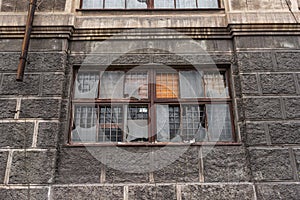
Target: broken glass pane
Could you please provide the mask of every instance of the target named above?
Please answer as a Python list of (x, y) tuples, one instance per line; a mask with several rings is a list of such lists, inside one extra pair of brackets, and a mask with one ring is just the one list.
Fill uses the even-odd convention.
[(98, 92), (99, 73), (95, 72), (82, 72), (78, 73), (75, 83), (75, 98), (97, 98)]
[(124, 76), (124, 72), (122, 71), (106, 71), (102, 73), (100, 79), (100, 98), (105, 99), (118, 99), (123, 98), (123, 94)]

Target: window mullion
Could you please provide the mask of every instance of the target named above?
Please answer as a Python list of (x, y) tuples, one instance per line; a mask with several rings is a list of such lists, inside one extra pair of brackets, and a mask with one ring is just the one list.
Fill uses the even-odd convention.
[(150, 94), (149, 98), (150, 98), (149, 121), (150, 126), (149, 137), (149, 142), (155, 142), (156, 138), (156, 117), (155, 100), (155, 74), (154, 69), (152, 69), (148, 72), (150, 73), (149, 76)]

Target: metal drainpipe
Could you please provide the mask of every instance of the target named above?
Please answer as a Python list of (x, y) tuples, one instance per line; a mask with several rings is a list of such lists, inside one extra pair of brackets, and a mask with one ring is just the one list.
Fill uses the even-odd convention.
[(22, 45), (22, 50), (21, 55), (19, 59), (19, 62), (17, 72), (17, 76), (16, 80), (19, 81), (23, 81), (25, 66), (27, 59), (28, 50), (29, 46), (30, 38), (34, 16), (35, 11), (37, 4), (37, 0), (30, 0), (28, 13), (27, 18), (25, 33)]

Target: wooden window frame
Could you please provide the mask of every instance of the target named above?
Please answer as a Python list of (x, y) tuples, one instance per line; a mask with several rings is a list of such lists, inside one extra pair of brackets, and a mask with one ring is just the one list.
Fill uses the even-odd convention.
[[(79, 71), (79, 67), (75, 67), (73, 78), (72, 105), (72, 110), (70, 120), (71, 127), (70, 128), (68, 140), (68, 146), (87, 146), (85, 145), (94, 146), (120, 146), (162, 146), (167, 144), (170, 145), (216, 145), (214, 144), (223, 145), (241, 145), (237, 141), (235, 127), (234, 123), (233, 106), (233, 99), (232, 99), (230, 83), (231, 81), (228, 67), (218, 67), (218, 71), (224, 73), (225, 77), (225, 83), (228, 88), (228, 98), (212, 98), (207, 97), (190, 99), (171, 98), (165, 99), (160, 98), (156, 98), (156, 91), (155, 80), (157, 68), (153, 66), (147, 66), (143, 71), (147, 71), (149, 78), (148, 95), (148, 99), (137, 100), (135, 99), (102, 99), (98, 98), (92, 99), (75, 99), (74, 92), (75, 87), (74, 86), (75, 79)], [(73, 114), (75, 109), (75, 105), (96, 105), (99, 110), (101, 105), (123, 105), (128, 102), (128, 105), (148, 105), (148, 131), (149, 141), (145, 142), (96, 142), (88, 143), (72, 142), (72, 124), (74, 119)], [(220, 104), (226, 104), (229, 106), (230, 114), (231, 125), (232, 135), (232, 141), (207, 141), (190, 143), (188, 144), (184, 142), (160, 142), (156, 141), (156, 104), (173, 105), (179, 105), (181, 110), (182, 109), (180, 105), (190, 105), (194, 104), (197, 105)], [(122, 71), (126, 72), (128, 68), (122, 67), (118, 67), (109, 71)], [(177, 72), (191, 69), (187, 68), (184, 66), (174, 68)], [(215, 69), (207, 68), (202, 68), (203, 72), (216, 71)], [(97, 70), (87, 70), (83, 72), (94, 71), (101, 72), (101, 68)], [(99, 98), (100, 84), (100, 79), (98, 85), (98, 96)], [(208, 122), (206, 118), (205, 122), (207, 127)], [(205, 117), (207, 118), (207, 112)], [(150, 83), (155, 83), (153, 84), (149, 84)], [(99, 121), (99, 118), (96, 119)]]
[(217, 8), (210, 8), (208, 7), (198, 8), (198, 0), (195, 0), (197, 8), (176, 8), (176, 0), (174, 0), (174, 8), (155, 8), (154, 5), (155, 0), (147, 0), (147, 8), (127, 8), (127, 0), (124, 0), (125, 6), (124, 4), (124, 8), (105, 8), (105, 1), (107, 0), (100, 0), (98, 1), (103, 1), (103, 8), (83, 8), (83, 1), (85, 0), (80, 0), (80, 9), (78, 10), (198, 10), (205, 9), (203, 10), (210, 9), (220, 9), (221, 7), (221, 0), (216, 0), (217, 2)]

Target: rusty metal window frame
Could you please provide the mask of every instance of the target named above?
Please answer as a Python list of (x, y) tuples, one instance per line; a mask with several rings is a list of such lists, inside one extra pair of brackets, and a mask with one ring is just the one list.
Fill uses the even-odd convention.
[(221, 0), (213, 0), (214, 2), (217, 6), (216, 7), (210, 6), (201, 7), (198, 3), (205, 0), (194, 0), (195, 2), (195, 7), (193, 7), (179, 8), (176, 2), (179, 0), (173, 0), (173, 6), (172, 8), (164, 7), (155, 7), (155, 1), (159, 1), (157, 0), (144, 0), (147, 5), (147, 8), (128, 8), (128, 0), (123, 0), (124, 2), (124, 7), (116, 8), (106, 8), (105, 5), (107, 0), (94, 0), (100, 3), (101, 1), (102, 8), (98, 7), (84, 7), (84, 1), (89, 1), (87, 0), (80, 0), (80, 9), (85, 10), (145, 10), (149, 9), (154, 10), (163, 10), (167, 9), (174, 10), (184, 10), (203, 9), (217, 9), (221, 8)]
[[(148, 84), (148, 98), (139, 99), (133, 98), (127, 99), (123, 98), (117, 99), (101, 99), (99, 94), (100, 88), (100, 81), (98, 81), (98, 90), (96, 98), (90, 98), (86, 99), (82, 98), (75, 98), (74, 94), (75, 88), (75, 83), (73, 84), (71, 124), (68, 143), (70, 145), (88, 145), (86, 144), (95, 145), (115, 145), (120, 143), (128, 145), (164, 145), (171, 142), (170, 140), (166, 142), (157, 140), (157, 126), (155, 105), (167, 105), (171, 107), (179, 107), (180, 111), (180, 123), (183, 123), (195, 125), (190, 122), (182, 122), (183, 118), (184, 106), (198, 106), (202, 113), (199, 112), (199, 117), (201, 117), (201, 124), (205, 124), (205, 128), (207, 128), (208, 119), (207, 118), (208, 115), (206, 106), (213, 104), (227, 105), (229, 107), (229, 111), (231, 136), (230, 140), (217, 141), (218, 144), (236, 144), (236, 140), (233, 116), (233, 105), (230, 86), (230, 80), (228, 68), (219, 68), (218, 74), (220, 72), (224, 78), (224, 83), (228, 90), (227, 96), (223, 98), (213, 98), (205, 96), (206, 97), (187, 99), (181, 99), (176, 97), (166, 98), (156, 97), (156, 75), (160, 73), (159, 70), (154, 67), (146, 67), (148, 68), (141, 73), (147, 72), (148, 75), (149, 83), (155, 83), (155, 84)], [(101, 124), (101, 107), (110, 106), (123, 106), (124, 104), (147, 107), (148, 109), (148, 139), (139, 141), (127, 142), (124, 141), (124, 126), (123, 128), (122, 137), (122, 141), (119, 139), (112, 141), (99, 140), (101, 126), (108, 129), (111, 133), (113, 128), (118, 128), (118, 126), (122, 127), (124, 124), (124, 118), (122, 122), (114, 123)], [(75, 109), (79, 106), (87, 106), (94, 107), (97, 111), (95, 116), (97, 121), (96, 126), (97, 131), (95, 137), (98, 138), (94, 141), (89, 141), (81, 142), (78, 140), (74, 139), (74, 135), (72, 135), (72, 130), (77, 127), (74, 127), (75, 114), (76, 116)], [(208, 141), (194, 141), (193, 144), (199, 145), (208, 144), (215, 141), (206, 140)], [(203, 74), (210, 74), (215, 72), (207, 68), (203, 68)], [(190, 71), (185, 67), (183, 66), (176, 69), (178, 73), (181, 71)], [(78, 74), (78, 68), (74, 74), (74, 83)], [(179, 142), (175, 140), (174, 144), (184, 144), (186, 141)], [(171, 129), (173, 132), (176, 128), (169, 128), (171, 136)], [(87, 70), (82, 73), (88, 73), (92, 71)], [(101, 75), (101, 70), (95, 72)], [(171, 125), (177, 126), (177, 122)], [(180, 127), (181, 132), (184, 127)], [(128, 70), (123, 69), (124, 73)], [(203, 93), (206, 93), (205, 88)], [(195, 127), (190, 128), (195, 130)], [(122, 111), (124, 113), (124, 106)], [(109, 138), (112, 138), (111, 134)]]

